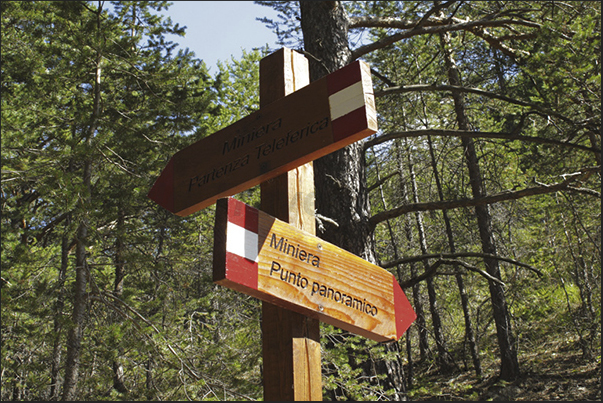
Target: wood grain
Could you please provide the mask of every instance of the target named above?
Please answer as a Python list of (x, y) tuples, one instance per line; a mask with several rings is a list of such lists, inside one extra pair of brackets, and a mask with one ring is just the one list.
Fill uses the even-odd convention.
[[(264, 400), (277, 401), (317, 401), (322, 399), (320, 336), (319, 321), (265, 301), (262, 304), (263, 380)], [(261, 183), (261, 210), (314, 234), (314, 182), (312, 161)], [(307, 59), (302, 55), (289, 49), (284, 48), (260, 60), (260, 104), (261, 108), (304, 87), (309, 84), (309, 67)]]
[[(288, 309), (293, 310), (377, 341), (396, 340), (397, 336), (392, 274), (336, 246), (295, 228), (260, 211), (259, 216), (258, 292), (265, 294), (260, 296)], [(307, 256), (303, 261), (299, 256)]]
[[(214, 253), (226, 253), (226, 259), (217, 258), (216, 263), (225, 262), (226, 268), (214, 267), (214, 274), (222, 273), (215, 278), (218, 283), (237, 290), (283, 308), (330, 324), (377, 341), (398, 340), (414, 320), (416, 316), (412, 307), (392, 274), (386, 270), (317, 237), (273, 217), (262, 211), (250, 215), (258, 221), (249, 224), (249, 228), (257, 228), (257, 233), (248, 234), (258, 244), (253, 253), (256, 261), (234, 256), (237, 252), (219, 245)], [(233, 199), (219, 200), (217, 210), (222, 216), (225, 203), (230, 203), (229, 214), (239, 205), (246, 205)], [(228, 243), (228, 236), (238, 236), (238, 230), (224, 235), (215, 233), (216, 242)], [(228, 227), (223, 225), (215, 230), (221, 231)]]

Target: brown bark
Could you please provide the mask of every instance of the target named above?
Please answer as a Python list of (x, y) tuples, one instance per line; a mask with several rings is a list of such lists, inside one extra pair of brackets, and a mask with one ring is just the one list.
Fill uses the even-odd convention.
[[(76, 237), (76, 276), (74, 286), (73, 311), (69, 330), (67, 338), (67, 353), (65, 365), (65, 372), (63, 388), (62, 400), (75, 400), (79, 373), (80, 359), (80, 351), (84, 328), (85, 317), (87, 312), (87, 292), (88, 272), (86, 256), (86, 243), (88, 236), (88, 223), (86, 218), (81, 218)], [(84, 168), (83, 181), (89, 193), (90, 190), (91, 162), (86, 160)]]
[[(429, 304), (433, 329), (433, 335), (436, 345), (437, 352), (436, 359), (440, 372), (445, 374), (453, 371), (456, 366), (448, 351), (447, 344), (443, 333), (441, 320), (433, 276), (426, 277), (426, 284), (429, 300)], [(418, 204), (418, 193), (412, 153), (408, 152), (407, 156), (409, 177), (412, 190), (413, 202)], [(423, 254), (427, 254), (427, 244), (422, 215), (420, 212), (415, 212), (415, 217), (421, 251)], [(423, 260), (425, 272), (429, 271), (429, 261), (427, 259)]]
[[(125, 212), (120, 204), (118, 209), (117, 228), (117, 236), (115, 244), (115, 272), (114, 287), (113, 291), (116, 297), (121, 299), (123, 291), (123, 282), (125, 275), (124, 269), (125, 265), (125, 257), (124, 259), (125, 248), (123, 240), (125, 229)], [(120, 347), (117, 347), (120, 353), (113, 361), (112, 368), (114, 376), (113, 381), (113, 385), (114, 389), (121, 393), (128, 393), (129, 391), (125, 383), (124, 369), (120, 358), (122, 350)], [(121, 321), (121, 319), (117, 314), (113, 319), (114, 322)]]
[[(500, 375), (501, 380), (511, 381), (517, 379), (520, 373), (514, 336), (512, 331), (511, 322), (503, 287), (498, 282), (490, 281), (489, 286), (501, 360)], [(480, 199), (485, 196), (485, 192), (476, 152), (473, 140), (469, 138), (461, 138), (470, 179), (470, 185), (474, 199)], [(491, 229), (492, 225), (488, 205), (475, 205), (475, 210), (483, 252), (489, 254), (496, 254), (496, 248)], [(450, 85), (462, 85), (450, 48), (450, 39), (448, 33), (440, 34), (441, 45), (448, 73)], [(470, 130), (465, 110), (463, 95), (453, 91), (453, 96), (458, 126), (462, 130)], [(496, 259), (486, 258), (484, 261), (488, 274), (497, 279), (501, 280), (499, 264)]]
[[(365, 175), (364, 153), (361, 143), (355, 143), (338, 151), (314, 161), (316, 194), (316, 205), (317, 213), (336, 222), (337, 226), (327, 223), (319, 222), (319, 236), (324, 239), (370, 261), (375, 263), (374, 248), (374, 241), (368, 220), (370, 210)], [(305, 51), (313, 56), (309, 58), (310, 62), (310, 78), (314, 81), (350, 63), (350, 51), (348, 47), (347, 28), (347, 17), (340, 2), (327, 2), (301, 1), (300, 5)]]
[[(468, 297), (465, 289), (463, 277), (459, 272), (455, 264), (455, 277), (461, 300), (461, 304), (464, 316), (465, 326), (465, 338), (468, 343), (474, 367), (477, 377), (482, 377), (482, 372), (481, 363), (473, 329), (469, 304)], [(428, 141), (431, 163), (438, 193), (441, 202), (444, 198), (443, 192), (433, 148), (433, 143), (428, 135)], [(446, 210), (443, 210), (442, 213), (446, 231), (450, 252), (455, 254), (455, 245), (451, 223)]]
[[(314, 161), (317, 216), (323, 216), (336, 222), (337, 226), (326, 223), (324, 227), (318, 222), (318, 236), (351, 252), (370, 262), (376, 263), (373, 232), (369, 224), (370, 210), (365, 171), (364, 149), (361, 143), (357, 142), (326, 156)], [(340, 1), (300, 1), (301, 23), (305, 51), (310, 56), (310, 80), (314, 81), (346, 65), (352, 60), (348, 42), (348, 18)], [(396, 398), (402, 399), (405, 393), (403, 380), (397, 377), (403, 376), (400, 359), (386, 363), (390, 385), (394, 386)]]
[[(66, 275), (68, 267), (68, 261), (69, 253), (72, 247), (69, 237), (65, 234), (62, 238), (61, 249), (61, 264), (59, 272), (57, 285), (58, 295), (54, 310), (54, 327), (53, 325), (54, 336), (51, 369), (50, 387), (48, 400), (56, 400), (59, 392), (59, 376), (62, 354), (62, 345), (61, 341), (63, 337), (63, 313), (65, 297), (65, 291), (64, 284), (66, 280)], [(71, 220), (67, 214), (67, 226)]]

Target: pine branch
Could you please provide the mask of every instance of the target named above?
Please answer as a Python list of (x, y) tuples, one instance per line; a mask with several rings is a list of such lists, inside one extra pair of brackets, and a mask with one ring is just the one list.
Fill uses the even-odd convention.
[(497, 194), (476, 199), (462, 199), (449, 201), (417, 203), (405, 205), (376, 214), (369, 219), (369, 226), (374, 229), (380, 222), (397, 217), (410, 212), (423, 211), (445, 210), (463, 207), (472, 207), (519, 199), (525, 197), (542, 194), (546, 194), (564, 190), (571, 190), (570, 188), (572, 183), (579, 180), (586, 180), (592, 173), (600, 171), (600, 167), (593, 167), (585, 168), (578, 172), (568, 175), (564, 181), (551, 185), (542, 184), (535, 187), (531, 187), (516, 191), (505, 191)]
[(407, 138), (425, 136), (471, 137), (472, 138), (493, 138), (531, 142), (535, 143), (555, 145), (566, 147), (574, 148), (590, 152), (600, 153), (601, 149), (557, 140), (531, 136), (525, 136), (513, 133), (505, 132), (488, 132), (476, 131), (429, 129), (422, 130), (412, 130), (400, 132), (394, 132), (379, 136), (365, 142), (364, 147), (365, 150), (373, 146), (398, 138)]
[[(417, 25), (417, 21), (411, 20), (405, 20), (394, 17), (370, 16), (365, 16), (361, 17), (349, 17), (349, 29), (360, 28), (387, 28), (410, 29)], [(426, 25), (432, 26), (435, 25), (443, 25), (444, 21), (429, 21)]]
[(458, 252), (456, 253), (438, 253), (419, 255), (421, 256), (404, 257), (381, 264), (381, 267), (387, 269), (398, 265), (416, 262), (428, 259), (432, 259), (447, 260), (454, 259), (454, 263), (459, 263), (458, 259), (454, 258), (465, 257), (485, 258), (500, 260), (518, 266), (526, 268), (536, 273), (539, 277), (543, 276), (542, 272), (532, 266), (513, 259), (485, 253), (467, 252)]
[(574, 123), (571, 119), (560, 114), (554, 111), (537, 104), (520, 100), (491, 92), (475, 88), (450, 85), (437, 85), (420, 84), (415, 85), (391, 87), (375, 92), (375, 97), (378, 97), (393, 94), (398, 94), (417, 91), (443, 91), (472, 93), (475, 94), (501, 100), (510, 103), (531, 108), (548, 116), (554, 116), (566, 121), (564, 122)]
[[(472, 28), (468, 30), (475, 35), (481, 38), (489, 44), (493, 48), (498, 50), (504, 54), (515, 60), (522, 56), (530, 56), (529, 52), (522, 50), (512, 48), (505, 44), (503, 42), (506, 36), (498, 38), (488, 33), (485, 29), (481, 28)], [(522, 35), (525, 39), (531, 39), (535, 37), (536, 33)]]
[(442, 275), (445, 273), (437, 273), (437, 269), (443, 264), (456, 265), (460, 265), (468, 270), (473, 271), (481, 275), (488, 280), (498, 283), (503, 286), (505, 286), (504, 282), (492, 276), (486, 272), (474, 266), (470, 265), (463, 261), (455, 259), (440, 259), (428, 267), (426, 271), (423, 274), (400, 283), (400, 288), (405, 289), (410, 288), (421, 281), (434, 276), (438, 274)]
[[(407, 30), (391, 35), (369, 44), (360, 47), (352, 51), (352, 55), (351, 60), (354, 60), (368, 53), (388, 46), (403, 39), (406, 39), (414, 36), (426, 34), (434, 34), (464, 30), (468, 30), (487, 27), (505, 27), (508, 25), (521, 25), (539, 28), (540, 24), (534, 23), (529, 21), (512, 19), (496, 20), (489, 20), (488, 18), (475, 21), (465, 21), (452, 24), (435, 25), (424, 22), (425, 26), (418, 28), (413, 27)], [(358, 19), (355, 24), (359, 24)], [(362, 25), (356, 25), (357, 28)]]
[(367, 191), (370, 192), (380, 186), (392, 177), (400, 174), (400, 170), (397, 170), (381, 178), (367, 188)]
[[(202, 379), (192, 368), (188, 366), (167, 340), (163, 334), (153, 323), (124, 301), (109, 292), (101, 291), (93, 282), (92, 285), (97, 295), (90, 295), (91, 298), (102, 302), (130, 321), (138, 329), (142, 331), (143, 329), (141, 325), (131, 316), (117, 307), (116, 305), (109, 302), (105, 297), (108, 297), (119, 303), (128, 311), (152, 329), (158, 335), (162, 338), (165, 344), (168, 349), (180, 363), (181, 367), (185, 369), (194, 379), (198, 380)], [(153, 341), (147, 334), (143, 332), (149, 341)]]
[[(462, 23), (467, 21), (452, 16), (444, 18), (433, 17), (433, 14), (440, 9), (447, 8), (456, 1), (450, 1), (441, 4), (435, 7), (425, 14), (425, 15), (420, 21), (412, 20), (406, 20), (395, 17), (375, 16), (357, 16), (349, 17), (349, 29), (360, 28), (386, 28), (411, 29), (420, 26), (440, 26), (448, 24), (451, 21), (458, 23)], [(517, 9), (485, 15), (480, 19), (483, 21), (494, 20), (497, 18), (513, 18), (513, 23), (523, 25), (532, 26), (539, 25), (522, 18), (528, 13), (538, 11), (537, 9)]]

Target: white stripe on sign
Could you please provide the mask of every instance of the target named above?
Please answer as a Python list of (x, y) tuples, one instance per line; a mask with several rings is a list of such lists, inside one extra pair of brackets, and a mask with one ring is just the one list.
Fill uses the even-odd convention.
[(258, 257), (258, 234), (250, 231), (229, 221), (227, 224), (227, 231), (226, 250), (232, 253), (256, 262)]
[(364, 98), (363, 85), (362, 81), (359, 81), (329, 96), (329, 102), (331, 113), (331, 120), (334, 120), (351, 112), (363, 106), (364, 106)]

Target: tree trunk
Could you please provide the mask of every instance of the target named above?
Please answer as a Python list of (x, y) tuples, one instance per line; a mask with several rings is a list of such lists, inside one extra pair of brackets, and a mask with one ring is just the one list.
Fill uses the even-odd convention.
[[(593, 358), (592, 344), (596, 337), (599, 322), (597, 319), (596, 309), (593, 303), (593, 285), (596, 277), (589, 268), (585, 258), (588, 254), (583, 247), (583, 242), (580, 235), (579, 227), (585, 227), (574, 222), (569, 224), (573, 224), (574, 228), (568, 228), (568, 222), (569, 220), (562, 211), (561, 217), (565, 238), (567, 242), (567, 249), (573, 263), (572, 275), (574, 284), (578, 287), (580, 296), (581, 306), (574, 314), (580, 319), (575, 322), (580, 323), (588, 324), (589, 334), (585, 336), (583, 326), (577, 326), (579, 340), (578, 341), (582, 351), (583, 358), (589, 360)], [(567, 198), (569, 203), (572, 203), (571, 199)]]
[[(489, 281), (489, 287), (501, 358), (500, 378), (509, 381), (515, 380), (519, 375), (519, 367), (514, 337), (512, 332), (510, 319), (503, 287), (498, 282)], [(473, 139), (464, 137), (461, 139), (468, 168), (472, 193), (475, 200), (485, 196), (480, 169)], [(477, 205), (475, 209), (483, 253), (496, 255), (496, 249), (491, 229), (491, 218), (488, 205)], [(440, 34), (441, 45), (447, 69), (450, 84), (456, 86), (461, 85), (457, 67), (450, 49), (450, 34)], [(453, 96), (458, 125), (460, 130), (469, 130), (469, 125), (465, 111), (463, 95), (455, 90)], [(498, 260), (486, 257), (484, 260), (488, 274), (497, 279), (501, 279)]]
[[(88, 214), (92, 209), (91, 181), (92, 171), (92, 140), (97, 130), (101, 111), (101, 57), (100, 49), (97, 51), (94, 69), (94, 93), (93, 107), (89, 124), (83, 139), (83, 146), (86, 157), (83, 162), (83, 170), (82, 181), (84, 192), (80, 196), (80, 216), (76, 239), (76, 278), (74, 286), (74, 295), (72, 321), (67, 340), (67, 353), (65, 369), (65, 378), (63, 389), (62, 400), (74, 400), (76, 396), (80, 359), (80, 351), (84, 328), (88, 301), (86, 288), (88, 280), (88, 271), (86, 255), (86, 250), (88, 239)], [(97, 13), (97, 29), (100, 33), (102, 5), (100, 1)]]
[[(114, 294), (117, 298), (121, 298), (123, 291), (123, 280), (125, 275), (124, 270), (125, 263), (124, 254), (124, 244), (123, 239), (125, 231), (124, 227), (125, 223), (125, 214), (123, 206), (119, 205), (118, 210), (117, 226), (116, 228), (117, 232), (115, 246), (115, 265)], [(112, 369), (114, 374), (113, 385), (114, 389), (123, 394), (128, 393), (129, 391), (125, 384), (125, 381), (123, 365), (120, 359), (122, 352), (122, 347), (117, 347), (119, 352), (118, 356), (113, 360)], [(121, 322), (119, 315), (113, 315), (113, 322)]]
[[(405, 400), (406, 389), (403, 364), (394, 362), (389, 360), (385, 360), (385, 365), (388, 375), (388, 379), (389, 383), (386, 387), (395, 391), (393, 398), (395, 400)], [(394, 231), (390, 221), (388, 219), (386, 222), (391, 243), (393, 248), (394, 258), (398, 260), (399, 256), (397, 242)], [(395, 352), (397, 361), (401, 361), (400, 352), (400, 346), (398, 342), (394, 343), (386, 343), (384, 346), (387, 352)], [(379, 185), (380, 196), (384, 211), (388, 209), (386, 199), (383, 191), (383, 187)], [(377, 163), (375, 166), (378, 184), (382, 180), (379, 171), (379, 166)], [(400, 264), (397, 267), (397, 278), (399, 282), (401, 278)], [(409, 358), (409, 366), (413, 365)]]
[(404, 368), (401, 356), (401, 350), (398, 342), (384, 343), (385, 352), (390, 353), (394, 353), (395, 358), (390, 360), (386, 359), (384, 362), (386, 367), (387, 373), (385, 388), (394, 390), (392, 397), (393, 401), (403, 401), (407, 400), (406, 395), (407, 391), (405, 383), (405, 379)]
[[(358, 142), (314, 161), (316, 196), (316, 208), (318, 216), (318, 236), (375, 264), (374, 241), (368, 220), (370, 213), (368, 194), (366, 187), (364, 153), (362, 143)], [(300, 1), (300, 9), (305, 51), (310, 54), (310, 76), (312, 82), (341, 68), (350, 62), (351, 53), (348, 47), (348, 18), (340, 2), (326, 1)], [(320, 219), (321, 215), (336, 222), (337, 226), (327, 223), (323, 224)]]
[(153, 392), (155, 388), (153, 374), (154, 360), (149, 356), (145, 365), (145, 380), (146, 392), (145, 390), (147, 400), (158, 400), (155, 393)]
[[(87, 294), (86, 287), (88, 280), (87, 272), (86, 249), (86, 242), (88, 235), (88, 223), (86, 217), (82, 217), (77, 231), (76, 248), (76, 277), (74, 285), (74, 289), (73, 312), (70, 327), (67, 338), (67, 354), (65, 366), (65, 378), (63, 388), (62, 400), (75, 400), (78, 377), (79, 371), (81, 342), (83, 334), (85, 317), (87, 310)], [(84, 183), (89, 192), (90, 189), (90, 182), (91, 162), (86, 160), (84, 168)]]
[[(51, 369), (50, 389), (49, 391), (48, 400), (56, 400), (58, 396), (59, 386), (58, 388), (62, 349), (61, 339), (63, 335), (63, 314), (65, 294), (64, 284), (66, 280), (66, 275), (68, 267), (68, 259), (71, 246), (69, 237), (65, 233), (62, 238), (61, 249), (61, 264), (58, 277), (58, 282), (57, 286), (58, 292), (57, 300), (55, 305), (53, 335), (54, 339), (53, 345)], [(70, 223), (70, 217), (66, 218), (66, 228)]]
[[(472, 324), (468, 297), (465, 289), (463, 277), (458, 271), (458, 266), (454, 266), (456, 272), (455, 277), (460, 294), (465, 323), (465, 339), (468, 343), (476, 375), (481, 378), (482, 374), (481, 364)], [(427, 136), (431, 162), (439, 198), (441, 202), (445, 200), (434, 153), (431, 137)], [(450, 252), (455, 253), (456, 251), (451, 223), (448, 214), (447, 210), (442, 210)]]
[[(427, 294), (429, 297), (429, 310), (431, 313), (431, 320), (433, 327), (433, 337), (436, 343), (437, 354), (436, 359), (441, 373), (446, 374), (452, 372), (455, 366), (448, 349), (442, 328), (442, 321), (440, 317), (440, 311), (438, 307), (438, 301), (432, 276), (429, 276), (426, 281), (427, 285)], [(412, 155), (409, 151), (406, 155), (408, 162), (408, 170), (414, 203), (419, 203), (419, 198), (417, 190), (417, 183)], [(419, 243), (421, 247), (421, 253), (427, 255), (427, 241), (425, 238), (425, 230), (423, 226), (423, 217), (420, 211), (414, 212), (417, 223), (417, 230), (419, 234)], [(429, 262), (427, 258), (423, 262), (426, 273), (429, 269)]]
[[(360, 141), (314, 161), (318, 236), (372, 263), (376, 263), (374, 238), (369, 222), (370, 210), (365, 168), (364, 149)], [(310, 80), (314, 81), (341, 68), (351, 62), (351, 54), (348, 44), (348, 17), (340, 1), (300, 1), (301, 23), (305, 50), (309, 55)], [(402, 365), (399, 359), (387, 363), (387, 370), (390, 384), (395, 386), (395, 395), (401, 399), (405, 392), (403, 379), (396, 378), (403, 375), (403, 368), (395, 368)], [(338, 225), (322, 224), (320, 216), (335, 221)]]
[[(424, 303), (421, 288), (421, 284), (418, 282), (412, 286), (413, 294), (413, 306), (417, 317), (414, 323), (418, 331), (419, 340), (420, 362), (426, 361), (429, 352), (428, 335), (425, 315), (423, 307)], [(399, 173), (404, 172), (404, 164), (402, 154), (404, 152), (409, 152), (407, 148), (401, 149), (400, 141), (396, 141), (395, 146), (396, 157)], [(407, 240), (409, 245), (414, 244), (414, 237), (412, 231), (412, 216), (406, 215), (404, 222), (404, 227)], [(400, 175), (400, 184), (401, 198), (404, 204), (409, 204), (407, 187), (402, 175)], [(410, 266), (410, 278), (414, 278), (418, 276), (415, 263), (411, 261)]]

